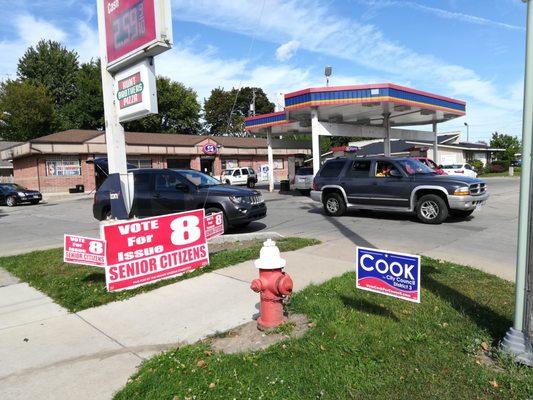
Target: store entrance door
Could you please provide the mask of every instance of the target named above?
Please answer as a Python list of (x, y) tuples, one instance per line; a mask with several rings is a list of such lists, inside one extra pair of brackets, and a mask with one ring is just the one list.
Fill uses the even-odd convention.
[(212, 176), (213, 174), (214, 157), (201, 157), (201, 171), (204, 173)]

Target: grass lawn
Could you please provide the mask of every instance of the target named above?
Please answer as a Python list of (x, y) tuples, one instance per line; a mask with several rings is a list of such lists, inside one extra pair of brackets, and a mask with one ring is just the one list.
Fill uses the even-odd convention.
[[(147, 291), (185, 279), (259, 257), (262, 241), (258, 240), (256, 244), (242, 249), (223, 250), (211, 255), (209, 265), (178, 277), (161, 281), (157, 283), (126, 291), (110, 293), (106, 292), (105, 281), (105, 273), (102, 268), (68, 264), (63, 263), (63, 248), (42, 251), (37, 251), (21, 255), (0, 258), (0, 266), (23, 281), (40, 290), (52, 298), (57, 303), (73, 312), (105, 304), (114, 301), (126, 299)], [(276, 238), (276, 242), (281, 252), (294, 250), (320, 243), (317, 239), (293, 238)]]
[[(261, 352), (233, 355), (211, 352), (208, 341), (163, 353), (145, 362), (122, 390), (115, 395), (117, 399), (357, 399), (533, 399), (533, 370), (513, 363), (497, 351), (496, 345), (511, 325), (513, 306), (513, 285), (498, 278), (470, 268), (425, 258), (422, 263), (422, 304), (415, 304), (355, 289), (355, 273), (349, 273), (318, 286), (310, 287), (294, 295), (290, 305), (290, 311), (307, 314), (316, 325), (300, 339), (290, 339)], [(479, 356), (485, 354), (483, 348), (494, 354), (494, 363), (485, 364)]]

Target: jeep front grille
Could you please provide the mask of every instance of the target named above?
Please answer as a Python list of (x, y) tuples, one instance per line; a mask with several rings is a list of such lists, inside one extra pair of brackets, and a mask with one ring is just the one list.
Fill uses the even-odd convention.
[(486, 191), (486, 184), (484, 183), (478, 183), (476, 184), (471, 184), (469, 188), (470, 194), (474, 196), (484, 194)]
[(250, 201), (252, 205), (260, 204), (264, 202), (263, 198), (261, 194), (257, 195), (250, 196)]

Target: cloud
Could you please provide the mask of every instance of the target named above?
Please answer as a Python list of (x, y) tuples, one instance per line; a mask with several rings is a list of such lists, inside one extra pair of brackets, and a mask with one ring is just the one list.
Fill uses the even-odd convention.
[(388, 1), (366, 0), (355, 0), (374, 9), (380, 9), (386, 7), (404, 7), (414, 9), (428, 13), (441, 18), (450, 19), (473, 24), (482, 25), (524, 32), (525, 31), (525, 27), (492, 20), (474, 15), (451, 11), (440, 8), (432, 7), (424, 5), (411, 1), (398, 1), (392, 0)]
[(33, 45), (43, 38), (60, 42), (64, 41), (67, 35), (63, 30), (48, 22), (41, 19), (37, 19), (32, 15), (28, 14), (24, 14), (18, 16), (15, 20), (15, 28), (17, 31), (19, 39), (27, 45)]
[(276, 53), (276, 57), (279, 61), (284, 62), (285, 62), (291, 59), (294, 55), (298, 49), (300, 45), (300, 42), (296, 40), (292, 40), (288, 42), (283, 44), (277, 48)]

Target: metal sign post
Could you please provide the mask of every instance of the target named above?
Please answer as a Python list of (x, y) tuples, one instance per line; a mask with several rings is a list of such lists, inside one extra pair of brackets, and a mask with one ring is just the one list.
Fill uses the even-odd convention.
[(153, 57), (172, 47), (172, 25), (170, 7), (170, 0), (97, 0), (102, 82), (108, 164), (110, 177), (114, 182), (110, 197), (113, 216), (122, 219), (127, 219), (133, 202), (133, 180), (127, 171), (126, 150), (124, 130), (120, 122), (134, 120), (153, 113), (157, 113), (157, 98)]
[(533, 353), (527, 328), (526, 300), (527, 286), (528, 264), (530, 265), (529, 270), (533, 273), (530, 260), (532, 254), (530, 246), (532, 212), (531, 208), (532, 170), (533, 110), (533, 11), (529, 0), (523, 0), (527, 5), (526, 61), (525, 70), (523, 117), (523, 136), (522, 141), (523, 151), (522, 172), (520, 186), (520, 196), (516, 279), (515, 313), (513, 325), (507, 333), (501, 343), (501, 348), (520, 362), (528, 365), (533, 366)]

